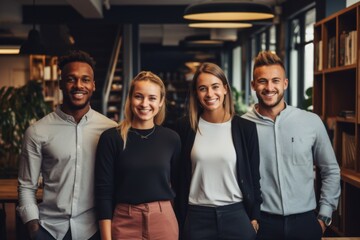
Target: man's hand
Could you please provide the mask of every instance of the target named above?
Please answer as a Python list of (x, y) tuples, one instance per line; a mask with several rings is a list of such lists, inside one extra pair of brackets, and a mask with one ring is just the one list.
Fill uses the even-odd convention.
[(33, 219), (35, 220), (32, 220), (26, 223), (26, 225), (30, 238), (31, 239), (35, 239), (36, 234), (38, 231), (40, 227), (39, 222), (39, 220), (37, 219)]
[(258, 224), (257, 220), (252, 220), (251, 223), (253, 227), (255, 230), (255, 232), (257, 232), (259, 228), (259, 224)]
[(320, 225), (322, 229), (322, 230), (323, 235), (326, 229), (326, 226), (324, 222), (323, 221), (318, 219)]

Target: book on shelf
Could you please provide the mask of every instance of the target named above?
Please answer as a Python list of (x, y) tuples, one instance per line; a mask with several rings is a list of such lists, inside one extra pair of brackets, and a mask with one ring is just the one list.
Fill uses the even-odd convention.
[(351, 50), (351, 60), (352, 60), (351, 64), (355, 64), (357, 60), (357, 32), (356, 30), (352, 31), (351, 30), (350, 34), (352, 37), (353, 42), (352, 40)]
[(348, 118), (355, 118), (355, 111), (349, 110), (342, 110), (338, 115), (339, 117)]
[(355, 169), (355, 155), (356, 151), (355, 144), (355, 136), (347, 133), (343, 131), (342, 136), (342, 157), (341, 162), (342, 167), (349, 169)]
[(344, 66), (345, 64), (345, 50), (346, 42), (345, 44), (347, 34), (344, 30), (340, 35), (339, 40), (339, 66)]
[(328, 65), (327, 63), (328, 68), (332, 68), (336, 66), (336, 58), (335, 54), (336, 48), (336, 38), (334, 37), (330, 37), (328, 41), (328, 53), (327, 51), (328, 57)]
[(355, 64), (357, 60), (357, 32), (358, 31), (354, 30), (347, 33), (346, 32), (345, 41), (345, 56), (344, 65), (346, 65)]
[(316, 45), (315, 43), (315, 69), (319, 71), (323, 70), (322, 69), (322, 50), (323, 46), (322, 41), (321, 39)]

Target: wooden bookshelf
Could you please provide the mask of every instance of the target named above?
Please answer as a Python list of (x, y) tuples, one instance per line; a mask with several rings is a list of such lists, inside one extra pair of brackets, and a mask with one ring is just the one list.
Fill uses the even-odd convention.
[(314, 112), (320, 116), (326, 124), (331, 134), (334, 150), (341, 169), (341, 186), (342, 190), (338, 210), (334, 213), (333, 218), (332, 230), (342, 236), (360, 236), (360, 230), (357, 219), (360, 214), (360, 96), (359, 30), (360, 26), (360, 1), (318, 22), (314, 26), (314, 85), (313, 98)]
[(29, 59), (30, 63), (30, 80), (40, 82), (42, 86), (44, 98), (46, 102), (48, 102), (50, 106), (54, 109), (56, 106), (62, 102), (62, 97), (61, 92), (59, 89), (59, 70), (57, 64), (58, 59), (56, 56), (38, 55), (30, 55)]

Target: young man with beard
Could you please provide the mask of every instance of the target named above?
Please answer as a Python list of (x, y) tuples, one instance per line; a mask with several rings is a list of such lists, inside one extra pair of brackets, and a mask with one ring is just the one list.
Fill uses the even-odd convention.
[[(61, 71), (60, 89), (63, 93), (63, 104), (54, 111), (32, 125), (27, 129), (24, 137), (18, 177), (19, 205), (17, 209), (19, 215), (26, 226), (31, 239), (51, 240), (56, 239), (75, 239), (79, 240), (92, 239), (100, 239), (94, 205), (94, 169), (96, 148), (100, 134), (107, 129), (118, 125), (103, 115), (91, 109), (90, 100), (92, 95), (95, 90), (94, 71), (95, 62), (88, 54), (82, 51), (72, 51), (67, 55), (61, 57), (58, 64)], [(43, 198), (41, 203), (37, 204), (35, 195), (38, 188), (38, 180), (41, 173), (43, 180)]]
[[(288, 86), (288, 80), (285, 75), (285, 69), (283, 63), (278, 56), (269, 51), (259, 52), (255, 60), (253, 72), (252, 88), (256, 93), (258, 102), (251, 111), (242, 116), (256, 123), (259, 138), (260, 156), (260, 166), (261, 186), (263, 202), (261, 206), (261, 213), (257, 238), (263, 240), (283, 240), (287, 239), (310, 240), (320, 240), (327, 226), (331, 224), (332, 213), (337, 207), (340, 191), (340, 171), (332, 146), (323, 123), (316, 114), (287, 105), (284, 99), (284, 93)], [(322, 185), (318, 204), (319, 212), (314, 211), (317, 205), (314, 188), (314, 164), (320, 171)]]

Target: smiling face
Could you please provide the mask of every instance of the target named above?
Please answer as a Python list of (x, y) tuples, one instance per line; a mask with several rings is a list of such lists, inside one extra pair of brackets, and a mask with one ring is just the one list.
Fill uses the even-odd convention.
[(87, 111), (90, 105), (90, 100), (92, 95), (95, 90), (94, 74), (92, 69), (90, 65), (86, 63), (82, 62), (70, 62), (64, 66), (61, 75), (62, 79), (60, 82), (60, 87), (63, 93), (63, 107), (65, 110), (73, 112), (74, 111), (85, 110)]
[(161, 87), (157, 84), (150, 81), (143, 80), (135, 83), (133, 91), (131, 97), (131, 109), (133, 113), (133, 118), (131, 124), (133, 127), (146, 129), (147, 128), (152, 128), (154, 125), (154, 118), (158, 113), (160, 109), (164, 104), (164, 100), (161, 96)]
[(252, 88), (256, 93), (257, 97), (259, 101), (259, 109), (270, 110), (268, 109), (274, 110), (280, 112), (284, 105), (284, 92), (288, 86), (288, 80), (285, 76), (285, 71), (280, 65), (276, 64), (274, 65), (268, 65), (262, 66), (255, 68), (254, 73), (254, 78), (252, 82)]
[(208, 73), (201, 73), (198, 77), (196, 85), (196, 91), (198, 100), (202, 107), (203, 107), (204, 111), (208, 111), (215, 112), (219, 111), (224, 112), (224, 104), (223, 106), (225, 96), (227, 92), (227, 88), (220, 79), (213, 75)]

